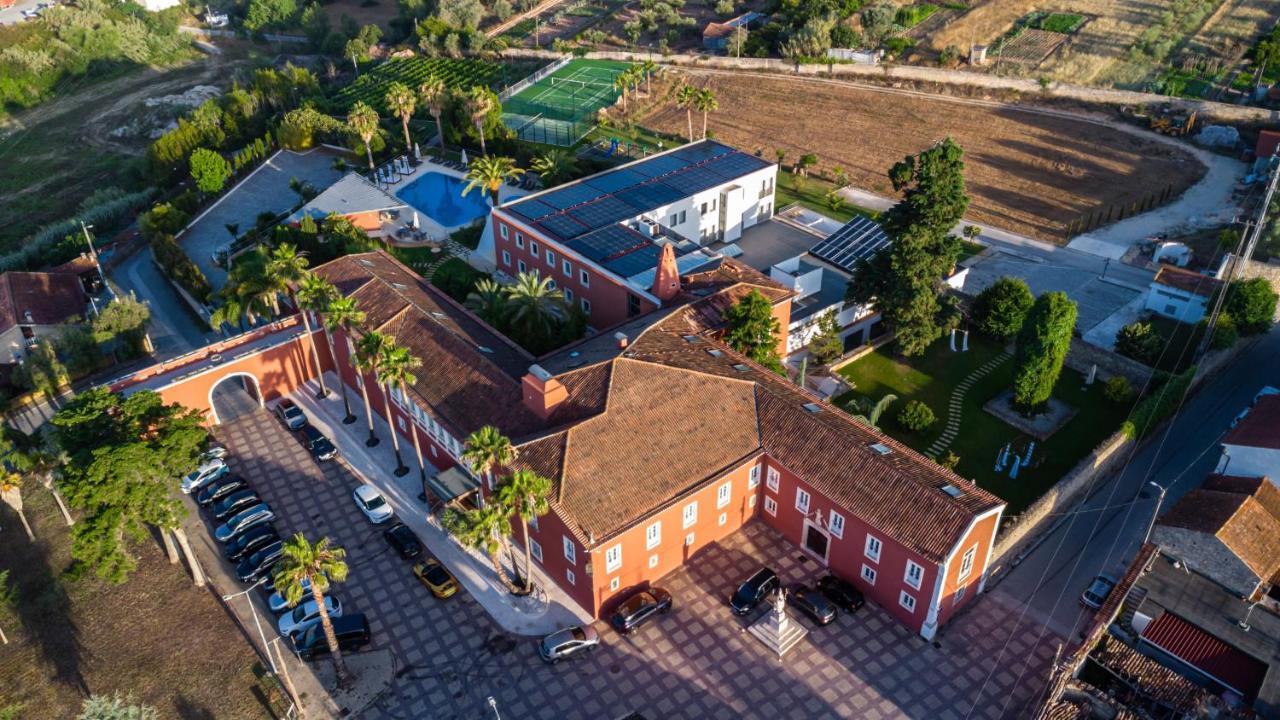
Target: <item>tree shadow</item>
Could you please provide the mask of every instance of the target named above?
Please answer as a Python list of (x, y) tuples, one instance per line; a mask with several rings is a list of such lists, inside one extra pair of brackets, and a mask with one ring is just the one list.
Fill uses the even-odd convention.
[(174, 700), (174, 705), (177, 716), (186, 720), (216, 720), (216, 715), (214, 712), (197, 701), (190, 698), (184, 693), (179, 693)]

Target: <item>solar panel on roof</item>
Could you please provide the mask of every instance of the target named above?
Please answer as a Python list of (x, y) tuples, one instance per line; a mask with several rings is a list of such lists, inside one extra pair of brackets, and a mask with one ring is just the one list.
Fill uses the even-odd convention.
[(536, 220), (551, 214), (557, 212), (557, 208), (542, 202), (536, 199), (531, 199), (519, 203), (513, 206), (509, 209), (517, 213), (530, 220)]
[(665, 155), (647, 160), (632, 167), (633, 171), (653, 177), (657, 177), (688, 166), (690, 161), (671, 155)]
[(620, 169), (584, 180), (584, 184), (595, 188), (605, 193), (611, 193), (640, 183), (649, 178), (645, 175), (626, 169)]
[(734, 149), (715, 143), (700, 142), (695, 144), (683, 147), (673, 152), (674, 156), (679, 157), (691, 162), (697, 162), (721, 155), (732, 153)]
[(719, 156), (700, 166), (726, 179), (735, 179), (765, 167), (769, 164), (761, 159), (742, 153), (733, 153), (726, 155)]
[(721, 184), (723, 181), (721, 177), (707, 170), (697, 167), (692, 167), (662, 178), (661, 182), (672, 187), (687, 196)]
[(540, 220), (538, 224), (560, 238), (569, 239), (585, 233), (590, 229), (581, 223), (566, 215), (553, 215)]
[(642, 211), (613, 196), (606, 195), (592, 202), (577, 206), (567, 211), (567, 214), (592, 229), (600, 228), (612, 223), (635, 216)]
[(637, 208), (642, 212), (654, 209), (686, 197), (682, 193), (669, 186), (665, 185), (659, 181), (634, 186), (616, 193), (616, 197)]
[(626, 278), (656, 267), (660, 251), (657, 245), (650, 243), (645, 246), (611, 260), (604, 264), (605, 268), (622, 277)]
[(599, 196), (599, 191), (581, 184), (574, 184), (565, 186), (542, 195), (538, 196), (537, 200), (559, 209), (564, 209), (590, 200)]
[(649, 240), (621, 225), (610, 225), (582, 236), (567, 244), (569, 248), (595, 262), (601, 262), (624, 253), (632, 249), (650, 244)]
[(888, 246), (890, 240), (881, 227), (870, 219), (859, 216), (847, 223), (811, 249), (811, 254), (849, 272), (853, 272), (859, 260), (868, 260), (878, 252)]

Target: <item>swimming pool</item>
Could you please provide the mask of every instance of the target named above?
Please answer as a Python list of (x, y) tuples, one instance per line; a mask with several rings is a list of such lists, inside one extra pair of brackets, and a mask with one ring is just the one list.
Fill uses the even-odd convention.
[(463, 196), (462, 191), (466, 184), (462, 179), (437, 172), (426, 172), (396, 193), (397, 197), (446, 228), (469, 224), (474, 220), (488, 214), (489, 206), (483, 191), (476, 189)]

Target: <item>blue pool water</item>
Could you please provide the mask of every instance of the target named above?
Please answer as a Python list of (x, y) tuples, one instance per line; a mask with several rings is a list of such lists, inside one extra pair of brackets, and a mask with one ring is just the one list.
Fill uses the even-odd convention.
[(446, 228), (467, 224), (487, 214), (490, 208), (483, 190), (475, 189), (463, 197), (462, 191), (466, 183), (458, 178), (438, 172), (426, 172), (396, 193), (399, 198)]

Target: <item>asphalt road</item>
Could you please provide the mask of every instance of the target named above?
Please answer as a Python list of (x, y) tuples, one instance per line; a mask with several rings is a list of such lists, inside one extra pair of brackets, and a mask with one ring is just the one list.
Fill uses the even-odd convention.
[(1186, 492), (1198, 486), (1216, 465), (1220, 454), (1219, 440), (1233, 418), (1244, 408), (1264, 385), (1280, 386), (1280, 331), (1273, 330), (1256, 341), (1189, 400), (1172, 423), (1131, 458), (1123, 472), (1114, 476), (1014, 569), (993, 590), (1021, 603), (1024, 610), (1011, 618), (1017, 632), (1038, 633), (1049, 630), (1065, 637), (1077, 637), (1089, 616), (1077, 599), (1093, 577), (1103, 571), (1122, 572), (1135, 554), (1155, 513), (1159, 492), (1146, 484), (1151, 480), (1168, 489), (1161, 512), (1167, 510)]
[(149, 329), (157, 361), (180, 355), (205, 345), (217, 338), (217, 334), (204, 329), (201, 322), (188, 307), (153, 262), (150, 247), (144, 247), (111, 271), (109, 277), (125, 294), (131, 292), (149, 305), (152, 315)]

